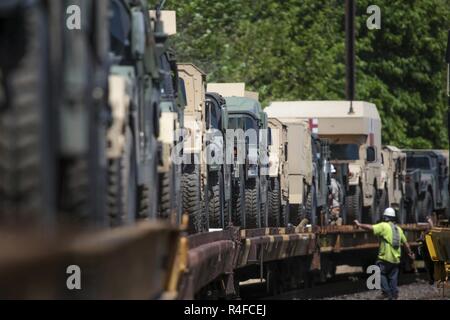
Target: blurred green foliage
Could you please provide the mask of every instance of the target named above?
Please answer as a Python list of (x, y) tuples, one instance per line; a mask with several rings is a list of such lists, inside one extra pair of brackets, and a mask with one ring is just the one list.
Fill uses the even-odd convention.
[[(195, 63), (208, 73), (208, 82), (245, 82), (254, 90), (258, 91), (265, 105), (274, 100), (325, 100), (345, 98), (344, 34), (344, 0), (194, 0), (172, 1), (168, 0), (165, 8), (177, 11), (178, 33), (172, 42), (176, 48), (179, 61)], [(444, 60), (447, 30), (450, 26), (450, 0), (357, 0), (357, 80), (356, 99), (376, 102), (384, 123), (383, 135), (384, 143), (403, 147), (426, 148), (447, 148), (445, 80), (446, 66)], [(381, 30), (367, 30), (367, 6), (377, 4), (382, 9), (382, 21)]]

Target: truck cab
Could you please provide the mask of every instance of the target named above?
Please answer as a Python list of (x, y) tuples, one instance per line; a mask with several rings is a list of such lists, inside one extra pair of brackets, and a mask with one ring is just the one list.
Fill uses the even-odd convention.
[(448, 206), (448, 164), (446, 156), (443, 152), (435, 150), (406, 150), (407, 156), (407, 169), (410, 176), (413, 172), (418, 181), (416, 190), (418, 198), (419, 212), (418, 222), (425, 221), (427, 216), (431, 216), (433, 212), (440, 214), (445, 214)]
[(268, 170), (268, 147), (267, 118), (258, 100), (258, 94), (245, 90), (245, 83), (239, 83), (221, 84), (213, 83), (208, 85), (208, 91), (219, 93), (225, 98), (229, 120), (228, 128), (232, 134), (227, 134), (227, 142), (229, 146), (234, 145), (234, 154), (232, 175), (233, 179), (233, 205), (236, 209), (233, 218), (233, 223), (248, 228), (257, 228), (267, 224), (267, 174), (263, 171)]
[(355, 219), (374, 223), (380, 220), (379, 202), (383, 188), (380, 182), (381, 178), (381, 121), (376, 105), (363, 101), (288, 101), (286, 102), (273, 102), (268, 108), (267, 112), (279, 118), (308, 120), (317, 119), (318, 134), (319, 138), (328, 141), (330, 149), (330, 161), (341, 171), (346, 173), (345, 180), (346, 191), (344, 217), (344, 221), (348, 223)]

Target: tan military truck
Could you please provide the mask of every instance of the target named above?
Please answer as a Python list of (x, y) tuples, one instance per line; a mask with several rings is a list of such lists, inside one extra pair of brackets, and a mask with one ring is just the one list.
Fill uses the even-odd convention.
[(205, 136), (206, 124), (205, 108), (206, 80), (206, 74), (196, 66), (188, 63), (189, 64), (178, 64), (178, 72), (180, 77), (184, 82), (186, 93), (187, 103), (184, 113), (184, 127), (186, 130), (183, 149), (184, 155), (184, 161), (182, 169), (182, 180), (181, 189), (183, 202), (183, 211), (189, 214), (189, 224), (192, 232), (198, 232), (208, 230), (208, 217), (205, 192), (207, 193), (208, 189), (207, 185), (206, 146)]
[(319, 138), (328, 140), (330, 144), (330, 159), (337, 169), (347, 171), (344, 183), (346, 190), (344, 217), (344, 223), (351, 223), (353, 219), (363, 220), (369, 222), (377, 222), (380, 217), (379, 202), (383, 187), (381, 183), (381, 120), (375, 104), (359, 101), (295, 101), (291, 102), (273, 102), (267, 110), (277, 110), (268, 114), (279, 118), (318, 119)]
[(287, 128), (287, 136), (288, 146), (287, 150), (288, 172), (288, 186), (289, 194), (288, 221), (297, 226), (305, 217), (312, 225), (316, 224), (317, 203), (314, 196), (313, 162), (312, 155), (311, 132), (308, 121), (285, 114), (280, 109), (270, 106), (264, 109), (270, 118), (276, 118), (284, 124)]
[(405, 195), (406, 158), (406, 154), (394, 146), (384, 146), (382, 152), (382, 169), (381, 186), (385, 186), (380, 198), (380, 214), (386, 207), (393, 207), (397, 212), (397, 221), (402, 224), (406, 222), (406, 212), (404, 195)]
[(288, 164), (288, 141), (287, 126), (276, 118), (269, 118), (268, 120), (270, 140), (269, 151), (269, 175), (268, 190), (269, 212), (268, 219), (269, 227), (273, 227), (286, 226), (288, 222), (287, 219), (287, 210), (289, 203), (289, 187)]

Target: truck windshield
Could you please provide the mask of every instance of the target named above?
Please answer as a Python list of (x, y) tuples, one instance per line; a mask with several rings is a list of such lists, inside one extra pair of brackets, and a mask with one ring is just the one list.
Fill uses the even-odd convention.
[(330, 146), (331, 156), (331, 160), (359, 160), (359, 146), (356, 144), (333, 144), (331, 145)]
[(407, 169), (415, 169), (430, 170), (431, 168), (431, 166), (429, 158), (424, 156), (409, 156), (411, 157), (407, 157)]
[(256, 120), (248, 116), (236, 115), (231, 115), (229, 121), (229, 128), (232, 129), (242, 129), (245, 131), (249, 129), (253, 129), (256, 130), (258, 129)]

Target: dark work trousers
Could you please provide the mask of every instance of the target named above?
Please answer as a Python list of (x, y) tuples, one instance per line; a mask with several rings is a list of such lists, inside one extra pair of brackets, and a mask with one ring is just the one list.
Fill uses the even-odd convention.
[(398, 295), (398, 286), (399, 264), (393, 264), (385, 261), (379, 260), (376, 265), (380, 268), (381, 276), (381, 288), (384, 295), (389, 299), (397, 299)]

